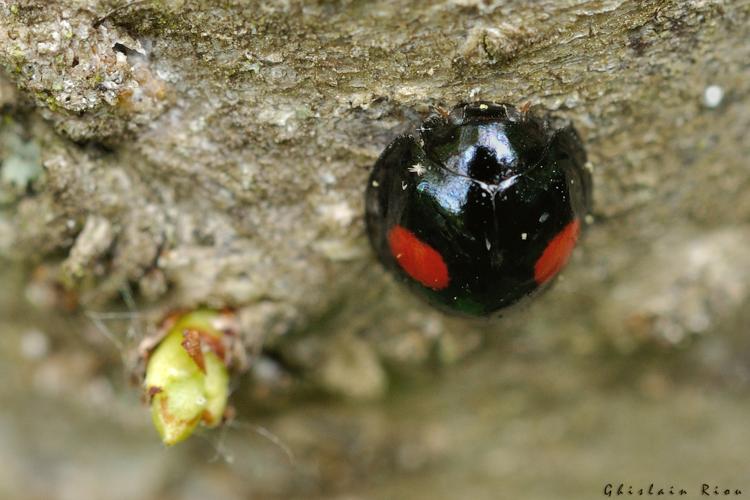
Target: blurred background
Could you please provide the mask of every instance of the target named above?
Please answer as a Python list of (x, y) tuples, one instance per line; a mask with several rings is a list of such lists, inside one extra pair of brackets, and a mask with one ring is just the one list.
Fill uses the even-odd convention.
[[(748, 410), (748, 316), (746, 312), (704, 336), (670, 347), (643, 347), (625, 354), (602, 345), (595, 330), (588, 334), (564, 322), (553, 330), (529, 327), (533, 310), (521, 313), (517, 333), (501, 341), (490, 339), (476, 352), (447, 367), (435, 362), (407, 372), (391, 371), (388, 394), (369, 401), (331, 396), (300, 382), (275, 397), (264, 394), (262, 382), (238, 381), (232, 402), (237, 406), (237, 420), (221, 430), (206, 431), (169, 450), (160, 444), (138, 389), (128, 382), (119, 351), (87, 317), (37, 309), (28, 298), (40, 292), (28, 288), (25, 270), (3, 268), (2, 313), (2, 400), (4, 408), (0, 422), (1, 498), (38, 499), (361, 498), (600, 498), (607, 483), (684, 488), (696, 499), (703, 483), (745, 490), (749, 435), (745, 423)], [(115, 332), (122, 320), (103, 320)], [(555, 290), (542, 301), (554, 301)]]

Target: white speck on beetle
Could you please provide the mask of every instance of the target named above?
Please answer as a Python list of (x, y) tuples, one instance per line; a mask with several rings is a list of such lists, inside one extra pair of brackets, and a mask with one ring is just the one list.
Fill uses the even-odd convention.
[(710, 108), (714, 108), (720, 105), (723, 99), (724, 95), (724, 91), (721, 86), (715, 85), (709, 85), (704, 91), (703, 99), (706, 107)]
[(426, 171), (426, 168), (420, 163), (416, 163), (415, 165), (411, 166), (408, 170), (418, 176), (422, 176)]
[(401, 187), (402, 185), (402, 190), (406, 190), (408, 185), (406, 182), (402, 181)]
[(485, 104), (480, 104), (479, 108), (480, 110), (484, 110), (488, 109), (488, 106)]
[(592, 215), (588, 214), (585, 217), (585, 222), (588, 224), (593, 224), (595, 219), (594, 218)]
[(487, 250), (490, 250), (491, 248), (491, 242), (486, 238), (485, 237), (485, 242)]
[(374, 180), (372, 182), (372, 186), (376, 188), (380, 186), (379, 185), (378, 181)]
[(525, 241), (526, 239), (527, 241), (528, 233), (522, 233), (521, 235), (521, 239)]
[(549, 213), (545, 212), (540, 216), (539, 221), (540, 223), (544, 223), (549, 217)]

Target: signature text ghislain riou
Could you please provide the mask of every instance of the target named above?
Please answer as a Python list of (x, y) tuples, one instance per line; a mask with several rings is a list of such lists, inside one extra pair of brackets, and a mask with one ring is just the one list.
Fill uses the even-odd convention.
[[(664, 486), (656, 485), (652, 483), (647, 486), (635, 486), (622, 483), (617, 484), (607, 483), (604, 487), (603, 492), (605, 497), (638, 496), (685, 496), (691, 493), (689, 489), (672, 486)], [(724, 497), (733, 496), (737, 497), (742, 495), (742, 490), (737, 488), (729, 488), (703, 483), (697, 491), (702, 496)], [(692, 493), (695, 493), (695, 488)]]

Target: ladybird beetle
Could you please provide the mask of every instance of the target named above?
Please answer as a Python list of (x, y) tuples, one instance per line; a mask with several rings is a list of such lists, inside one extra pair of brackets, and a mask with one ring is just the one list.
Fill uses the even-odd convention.
[(399, 136), (385, 149), (372, 170), (366, 192), (366, 220), (368, 236), (381, 262), (417, 292), (435, 305), (447, 311), (482, 316), (491, 315), (545, 289), (567, 262), (581, 234), (591, 204), (591, 177), (585, 166), (586, 156), (578, 134), (569, 123), (549, 116), (540, 117), (507, 104), (477, 103), (459, 105), (449, 113), (436, 114), (425, 121), (415, 134)]

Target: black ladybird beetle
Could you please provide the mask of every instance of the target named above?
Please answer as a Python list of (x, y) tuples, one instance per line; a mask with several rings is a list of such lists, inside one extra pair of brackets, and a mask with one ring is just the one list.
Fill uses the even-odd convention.
[(450, 112), (431, 116), (420, 127), (416, 136), (406, 135), (396, 138), (379, 157), (371, 174), (366, 193), (366, 221), (369, 238), (382, 264), (401, 278), (414, 290), (442, 309), (472, 315), (490, 315), (546, 288), (566, 263), (580, 236), (590, 207), (591, 183), (583, 147), (576, 131), (567, 123), (548, 116), (539, 117), (509, 105), (479, 102), (459, 105)]

